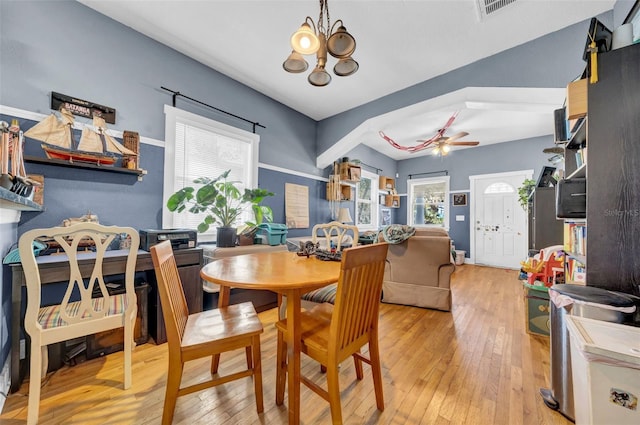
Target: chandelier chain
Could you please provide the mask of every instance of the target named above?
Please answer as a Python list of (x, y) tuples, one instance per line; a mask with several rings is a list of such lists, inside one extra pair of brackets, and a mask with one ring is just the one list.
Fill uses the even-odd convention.
[[(317, 27), (318, 25), (318, 32), (324, 34), (328, 39), (329, 33), (327, 32), (331, 29), (330, 20), (328, 5), (328, 0), (319, 0), (320, 4), (320, 12)], [(324, 16), (326, 13), (326, 29), (325, 26), (325, 21)]]

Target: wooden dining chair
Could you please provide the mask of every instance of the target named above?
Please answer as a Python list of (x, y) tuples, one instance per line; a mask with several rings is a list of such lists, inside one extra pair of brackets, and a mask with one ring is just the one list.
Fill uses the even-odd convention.
[[(330, 250), (332, 245), (337, 251), (341, 251), (346, 247), (354, 246), (358, 244), (359, 232), (357, 226), (345, 224), (335, 221), (327, 223), (322, 223), (314, 225), (312, 232), (312, 243), (319, 244), (320, 249), (325, 250)], [(326, 302), (333, 304), (335, 300), (336, 287), (336, 283), (331, 284), (304, 294), (301, 298), (301, 304), (303, 308), (310, 309), (319, 304)], [(279, 296), (278, 301), (280, 318), (286, 317), (286, 297)]]
[[(330, 403), (332, 424), (342, 424), (339, 382), (339, 364), (349, 357), (353, 357), (357, 380), (363, 379), (362, 361), (371, 366), (377, 407), (381, 412), (384, 408), (381, 366), (378, 342), (378, 317), (383, 278), (388, 245), (384, 243), (349, 248), (343, 252), (340, 275), (337, 285), (335, 304), (323, 303), (310, 310), (301, 312), (301, 351), (318, 362), (327, 370), (327, 390), (302, 375), (296, 378), (308, 387)], [(283, 404), (287, 369), (287, 318), (276, 322), (277, 335), (276, 405)], [(365, 344), (369, 344), (369, 358), (364, 357), (360, 351)]]
[[(124, 327), (124, 388), (128, 389), (132, 382), (131, 371), (132, 351), (134, 344), (134, 329), (137, 307), (134, 282), (139, 236), (135, 229), (128, 227), (106, 226), (87, 221), (69, 226), (28, 230), (19, 239), (19, 253), (26, 281), (27, 301), (24, 327), (31, 340), (29, 395), (27, 424), (38, 423), (41, 380), (48, 367), (47, 345), (118, 328)], [(68, 275), (60, 275), (61, 282), (66, 283), (66, 288), (62, 301), (52, 305), (41, 306), (43, 297), (39, 267), (46, 267), (46, 263), (42, 264), (37, 261), (32, 247), (35, 238), (46, 238), (50, 247), (59, 247), (60, 253), (65, 254), (69, 264)], [(124, 253), (127, 257), (124, 279), (125, 294), (110, 295), (103, 279), (103, 273), (110, 246), (121, 237), (130, 238), (131, 243)], [(96, 252), (78, 252), (82, 249), (90, 249)]]
[[(177, 397), (246, 377), (253, 377), (257, 412), (263, 413), (263, 401), (260, 338), (263, 328), (252, 303), (247, 302), (189, 315), (188, 309), (170, 241), (166, 241), (151, 247), (151, 251), (166, 328), (169, 348), (169, 360), (165, 398), (162, 419), (162, 424), (170, 424), (173, 418)], [(241, 348), (245, 349), (248, 369), (223, 376), (219, 375), (207, 381), (180, 388), (184, 364), (189, 361), (210, 356), (212, 360), (211, 373), (217, 375), (218, 363), (213, 360), (215, 355)]]

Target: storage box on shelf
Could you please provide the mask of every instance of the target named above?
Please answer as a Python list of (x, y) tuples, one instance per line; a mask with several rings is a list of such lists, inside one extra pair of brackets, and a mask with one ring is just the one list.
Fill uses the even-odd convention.
[(400, 204), (400, 199), (399, 195), (391, 194), (389, 195), (385, 195), (385, 201), (384, 205), (388, 207), (399, 208)]
[(339, 172), (340, 180), (344, 181), (355, 182), (360, 181), (361, 175), (361, 167), (352, 163), (348, 162), (340, 162), (339, 165)]
[(380, 176), (379, 179), (379, 189), (381, 190), (385, 190), (390, 191), (395, 190), (395, 181), (393, 178), (384, 176)]
[(588, 103), (587, 94), (587, 79), (585, 78), (569, 83), (567, 87), (567, 117), (569, 120), (583, 117), (587, 114), (587, 107)]
[(347, 184), (341, 182), (338, 175), (332, 175), (327, 185), (326, 199), (329, 201), (349, 201), (353, 200), (352, 191), (353, 187), (351, 185)]

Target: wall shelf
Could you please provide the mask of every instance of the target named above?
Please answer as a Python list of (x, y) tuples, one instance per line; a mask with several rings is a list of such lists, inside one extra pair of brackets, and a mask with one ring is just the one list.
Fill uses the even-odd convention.
[(586, 176), (586, 169), (587, 165), (588, 164), (584, 163), (572, 173), (566, 177), (567, 179), (576, 178), (585, 178)]
[(44, 211), (44, 207), (36, 203), (29, 199), (16, 194), (0, 186), (0, 209), (6, 209), (24, 211)]
[(52, 159), (41, 157), (24, 155), (24, 162), (59, 166), (73, 168), (79, 168), (115, 173), (137, 175), (139, 180), (141, 180), (143, 176), (147, 174), (147, 170), (139, 169), (131, 169), (119, 167), (108, 166), (79, 162), (71, 162), (63, 160)]
[(393, 191), (395, 188), (395, 181), (393, 178), (384, 176), (380, 176), (379, 179), (379, 188), (380, 190)]

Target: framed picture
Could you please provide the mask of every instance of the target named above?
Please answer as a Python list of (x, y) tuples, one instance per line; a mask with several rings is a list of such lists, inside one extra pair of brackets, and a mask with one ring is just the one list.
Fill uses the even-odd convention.
[(453, 196), (453, 206), (466, 206), (467, 204), (467, 194), (465, 193), (455, 193), (451, 196)]
[(383, 208), (382, 210), (381, 208), (381, 217), (380, 221), (382, 226), (390, 225), (391, 223), (391, 210), (387, 208)]

